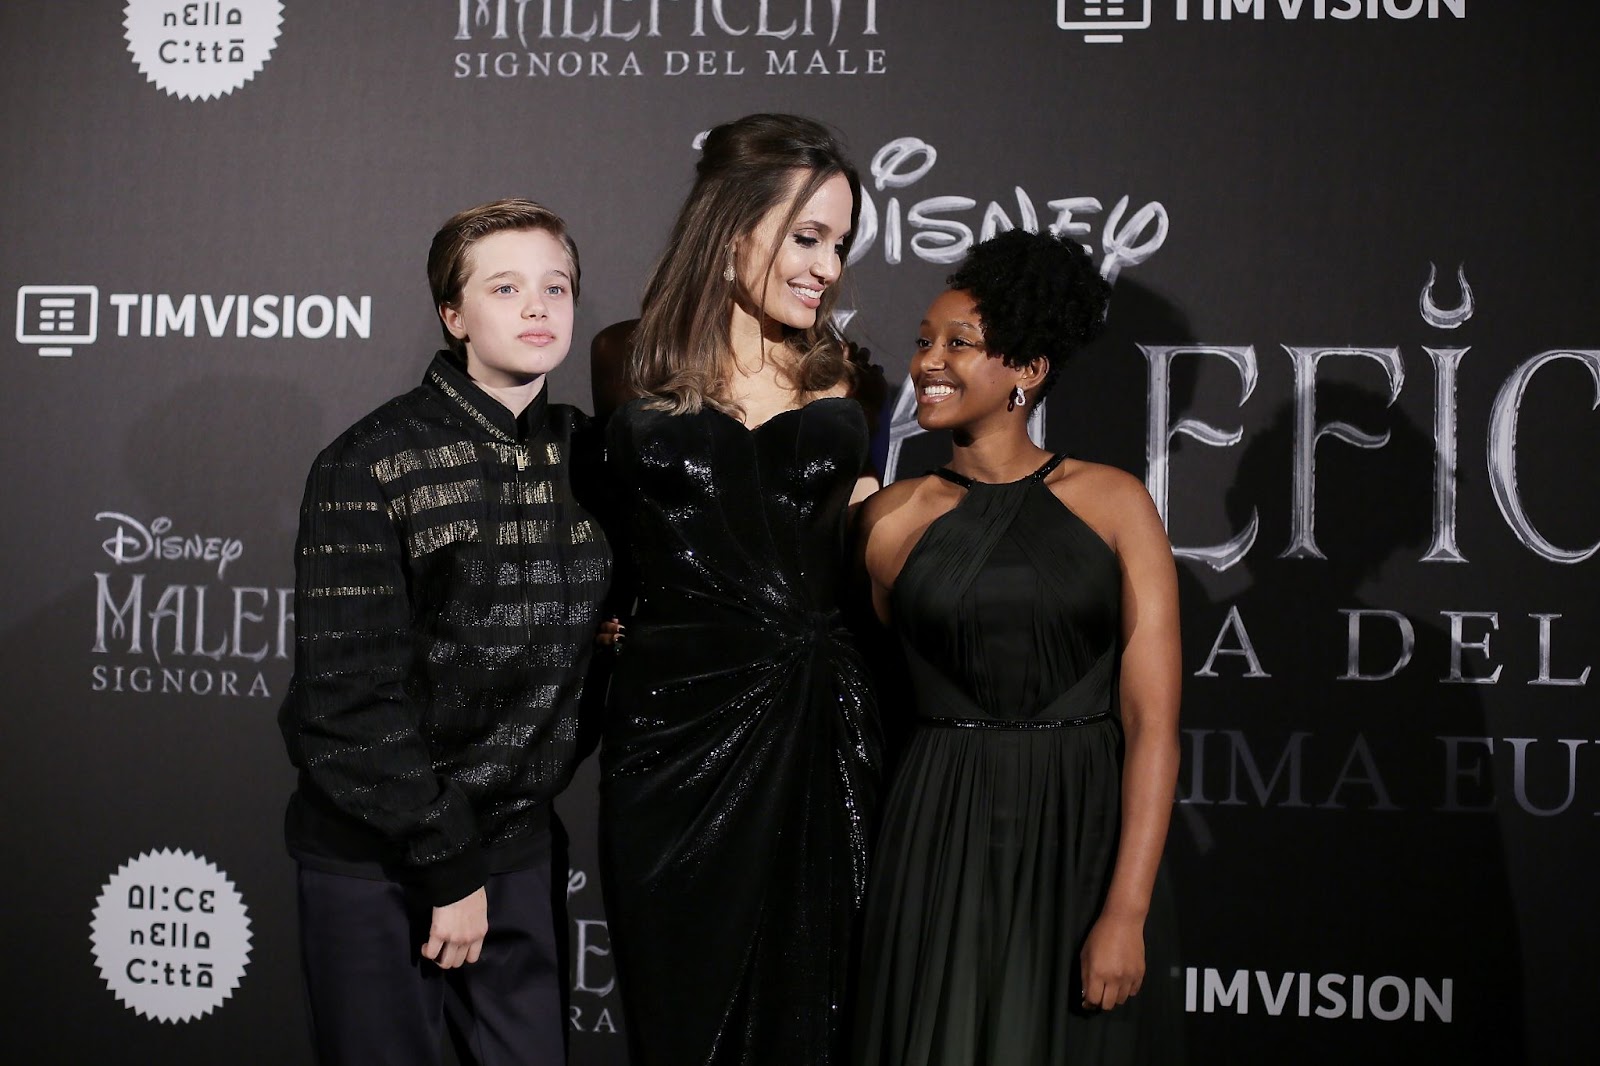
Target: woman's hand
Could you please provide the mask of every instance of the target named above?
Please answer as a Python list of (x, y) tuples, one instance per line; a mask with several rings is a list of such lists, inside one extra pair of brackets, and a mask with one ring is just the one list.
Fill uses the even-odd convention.
[(613, 616), (604, 620), (598, 629), (595, 640), (597, 646), (611, 649), (615, 651), (620, 649), (625, 636), (625, 627), (617, 617)]
[(1142, 918), (1103, 913), (1091, 929), (1080, 957), (1083, 997), (1082, 1004), (1085, 1008), (1109, 1010), (1124, 1003), (1140, 989), (1145, 971), (1145, 952)]

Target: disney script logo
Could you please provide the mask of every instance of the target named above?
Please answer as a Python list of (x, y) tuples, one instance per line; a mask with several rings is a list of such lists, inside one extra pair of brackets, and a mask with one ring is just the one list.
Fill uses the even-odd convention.
[(159, 516), (146, 525), (134, 518), (118, 512), (99, 512), (94, 519), (114, 523), (114, 532), (100, 546), (119, 565), (134, 564), (150, 560), (202, 560), (216, 563), (218, 580), (222, 580), (228, 565), (242, 556), (244, 545), (240, 539), (213, 536), (172, 534), (173, 522), (169, 517)]

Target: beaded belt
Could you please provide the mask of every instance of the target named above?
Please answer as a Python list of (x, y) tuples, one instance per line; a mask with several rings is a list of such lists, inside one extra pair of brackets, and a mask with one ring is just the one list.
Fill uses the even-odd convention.
[(1038, 730), (1068, 728), (1090, 724), (1109, 717), (1110, 711), (1102, 711), (1093, 714), (1067, 719), (1028, 719), (1016, 720), (982, 719), (924, 716), (919, 718), (919, 722), (942, 728), (989, 730)]

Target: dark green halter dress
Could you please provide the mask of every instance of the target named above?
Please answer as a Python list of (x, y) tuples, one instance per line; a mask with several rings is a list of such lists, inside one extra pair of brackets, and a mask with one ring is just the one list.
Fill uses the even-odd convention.
[(1114, 551), (1043, 484), (1060, 455), (1029, 477), (1009, 484), (976, 483), (946, 470), (938, 474), (968, 490), (958, 506), (933, 522), (904, 563), (891, 597), (893, 624), (903, 642), (916, 699), (916, 726), (889, 794), (869, 892), (854, 1044), (856, 1062), (873, 1066), (1106, 1066), (1181, 1062), (1181, 1007), (1174, 979), (1175, 947), (1165, 880), (1159, 883), (1146, 930), (1147, 976), (1143, 991), (1125, 1006), (1104, 1014), (1082, 1009), (1079, 953), (1106, 895), (1119, 842), (1122, 732), (1116, 706), (1122, 574)]

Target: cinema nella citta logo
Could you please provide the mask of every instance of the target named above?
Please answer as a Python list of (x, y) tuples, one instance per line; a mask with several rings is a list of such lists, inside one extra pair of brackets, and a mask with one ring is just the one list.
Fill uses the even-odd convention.
[(198, 3), (179, 0), (129, 0), (124, 9), (125, 37), (134, 62), (149, 81), (168, 94), (187, 100), (218, 98), (239, 89), (263, 69), (278, 42), (284, 7), (278, 0), (207, 0)]
[(238, 988), (249, 959), (252, 936), (247, 909), (236, 886), (213, 862), (192, 852), (167, 848), (143, 853), (123, 864), (103, 885), (91, 918), (91, 946), (100, 977), (117, 999), (140, 1016), (166, 1023), (188, 1022), (213, 1012)]
[(887, 51), (878, 45), (879, 0), (539, 0), (453, 0), (454, 27), (452, 73), (455, 78), (699, 77), (835, 75), (881, 75), (887, 72)]

